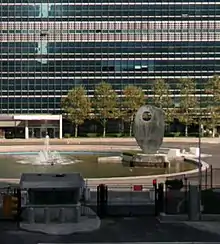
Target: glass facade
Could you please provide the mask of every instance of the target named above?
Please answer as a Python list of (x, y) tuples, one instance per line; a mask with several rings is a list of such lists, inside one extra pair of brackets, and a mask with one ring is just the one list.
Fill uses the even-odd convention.
[(220, 71), (220, 0), (202, 0), (198, 1), (192, 0), (82, 0), (1, 0), (0, 9), (1, 20), (0, 25), (0, 73), (1, 77), (0, 86), (0, 113), (60, 113), (60, 98), (65, 96), (68, 90), (79, 84), (83, 84), (91, 96), (95, 85), (101, 81), (109, 81), (118, 92), (129, 84), (134, 84), (149, 90), (156, 78), (168, 79), (171, 85), (179, 78), (189, 77), (200, 81), (209, 78)]

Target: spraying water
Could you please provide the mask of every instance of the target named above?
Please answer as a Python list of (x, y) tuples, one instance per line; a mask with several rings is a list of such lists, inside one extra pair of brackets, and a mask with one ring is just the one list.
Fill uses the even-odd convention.
[(76, 160), (78, 159), (71, 160), (60, 155), (60, 153), (56, 151), (52, 151), (50, 148), (50, 144), (49, 141), (50, 139), (48, 135), (45, 137), (43, 149), (39, 152), (37, 156), (32, 157), (28, 156), (23, 160), (19, 160), (18, 162), (23, 164), (42, 165), (48, 166), (59, 165), (65, 165), (81, 162), (81, 160)]
[(37, 161), (41, 163), (42, 164), (48, 164), (52, 165), (57, 164), (61, 164), (65, 161), (64, 160), (61, 156), (57, 151), (51, 151), (50, 148), (49, 143), (49, 139), (50, 139), (48, 135), (45, 137), (44, 146), (43, 150), (40, 151), (38, 155)]

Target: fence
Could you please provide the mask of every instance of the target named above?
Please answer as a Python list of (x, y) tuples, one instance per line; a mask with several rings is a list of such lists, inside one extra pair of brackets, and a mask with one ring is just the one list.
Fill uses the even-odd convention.
[(189, 185), (184, 185), (182, 189), (180, 191), (168, 189), (169, 188), (165, 187), (164, 201), (164, 205), (165, 213), (170, 214), (186, 214), (188, 210), (188, 201)]
[(171, 190), (167, 188), (165, 190), (165, 212), (168, 214), (186, 214), (188, 211), (189, 188), (189, 185), (197, 185), (201, 182), (202, 197), (203, 195), (204, 197), (204, 192), (213, 189), (214, 179), (214, 173), (215, 169), (213, 169), (211, 165), (208, 169), (208, 167), (203, 171), (201, 172), (201, 176), (199, 172), (194, 174), (188, 175), (183, 175), (171, 177), (167, 177), (166, 180), (172, 180), (177, 179), (182, 180), (183, 184), (183, 188), (179, 191)]
[[(122, 184), (118, 185), (114, 184), (106, 184), (108, 190), (107, 193), (107, 200), (104, 207), (105, 216), (131, 216), (150, 215), (154, 215), (155, 212), (154, 207), (155, 203), (154, 199), (155, 195), (155, 192), (153, 188), (153, 185), (149, 184)], [(97, 189), (97, 185), (90, 185), (89, 186), (91, 190), (90, 195), (90, 200), (85, 203), (86, 206), (90, 208), (97, 213), (99, 212), (100, 205), (97, 200), (98, 196)]]
[[(205, 170), (201, 172), (201, 188), (204, 189), (208, 189), (213, 188), (213, 184), (215, 184), (215, 180), (214, 175), (215, 175), (215, 171), (219, 169), (213, 169), (212, 164), (211, 166), (206, 168)], [(197, 173), (188, 175), (184, 174), (179, 176), (171, 176), (166, 178), (166, 180), (179, 179), (183, 180), (184, 184), (184, 185), (193, 184), (197, 185), (199, 184), (199, 180), (200, 174), (199, 172)], [(220, 175), (220, 168), (219, 170), (219, 177)], [(219, 187), (220, 185), (220, 178), (219, 180)]]
[[(214, 168), (211, 166), (201, 173), (201, 179), (201, 203), (203, 207), (203, 214), (220, 214), (220, 207), (219, 209), (220, 203), (220, 168)], [(186, 213), (188, 208), (188, 188), (190, 184), (194, 184), (198, 185), (199, 181), (199, 173), (191, 175), (185, 175), (177, 177), (167, 177), (168, 180), (179, 178), (177, 179), (182, 179), (184, 183), (184, 187), (179, 192), (171, 191), (168, 189), (165, 190), (165, 212), (171, 214), (177, 213), (181, 214), (182, 213)]]
[[(142, 204), (149, 204), (153, 202), (154, 200), (154, 193), (153, 186), (149, 184), (126, 184), (120, 183), (120, 185), (108, 184), (105, 185), (108, 187), (108, 205), (123, 205)], [(90, 192), (90, 203), (92, 202), (93, 203), (97, 201), (97, 185), (90, 185), (89, 187), (91, 191)]]

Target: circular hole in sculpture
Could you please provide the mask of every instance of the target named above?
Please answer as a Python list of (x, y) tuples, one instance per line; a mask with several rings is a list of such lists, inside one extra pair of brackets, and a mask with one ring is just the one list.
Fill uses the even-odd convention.
[(142, 115), (142, 119), (147, 122), (151, 120), (151, 116), (152, 117), (150, 112), (149, 111), (145, 111)]

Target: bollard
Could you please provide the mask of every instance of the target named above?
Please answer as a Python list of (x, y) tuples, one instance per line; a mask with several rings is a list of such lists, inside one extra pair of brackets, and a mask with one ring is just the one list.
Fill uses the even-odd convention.
[(47, 224), (50, 222), (50, 212), (49, 208), (44, 208), (44, 223)]
[(60, 208), (59, 213), (59, 221), (60, 223), (64, 223), (65, 221), (65, 209), (64, 208)]
[(205, 188), (207, 191), (208, 185), (208, 168), (206, 166), (205, 173)]
[(107, 213), (108, 196), (108, 187), (106, 185), (102, 184), (100, 184), (97, 188), (97, 212), (99, 217), (104, 217)]
[(190, 185), (189, 188), (189, 203), (188, 214), (189, 220), (194, 221), (198, 221), (199, 219), (200, 212), (199, 191), (198, 186), (192, 185)]
[(91, 196), (90, 193), (90, 187), (89, 189), (88, 187), (84, 189), (84, 195), (85, 201), (89, 201)]
[(164, 212), (164, 187), (163, 183), (159, 183), (158, 188), (158, 212), (159, 214)]
[(74, 222), (77, 223), (80, 221), (81, 209), (81, 208), (80, 204), (77, 204), (74, 209)]
[(154, 195), (155, 207), (155, 216), (159, 215), (158, 214), (158, 194), (157, 183), (157, 179), (154, 179), (152, 183), (153, 183), (154, 193), (155, 197)]
[(34, 224), (35, 222), (35, 215), (34, 208), (29, 208), (28, 211), (28, 220), (29, 224)]

